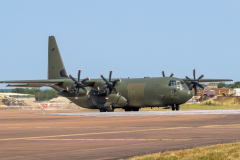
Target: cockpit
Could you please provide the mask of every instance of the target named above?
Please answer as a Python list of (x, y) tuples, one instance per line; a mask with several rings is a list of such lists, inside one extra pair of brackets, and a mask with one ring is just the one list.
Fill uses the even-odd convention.
[(184, 81), (176, 80), (170, 80), (168, 86), (176, 86), (178, 90), (188, 89), (188, 87)]

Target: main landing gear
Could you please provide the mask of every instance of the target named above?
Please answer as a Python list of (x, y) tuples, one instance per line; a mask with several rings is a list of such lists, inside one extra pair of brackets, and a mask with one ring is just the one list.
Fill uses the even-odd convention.
[(176, 111), (174, 110), (178, 111), (180, 108), (180, 106), (175, 104), (173, 105), (172, 106), (172, 111)]
[(100, 109), (100, 112), (114, 112), (114, 109), (110, 109), (108, 110), (104, 109)]
[(125, 108), (125, 112), (132, 111), (139, 111), (139, 108)]

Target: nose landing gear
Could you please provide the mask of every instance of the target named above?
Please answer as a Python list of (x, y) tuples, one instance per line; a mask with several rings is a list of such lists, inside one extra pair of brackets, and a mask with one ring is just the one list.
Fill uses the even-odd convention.
[(176, 111), (174, 110), (178, 111), (180, 108), (180, 106), (176, 104), (175, 104), (173, 105), (172, 106), (172, 111)]

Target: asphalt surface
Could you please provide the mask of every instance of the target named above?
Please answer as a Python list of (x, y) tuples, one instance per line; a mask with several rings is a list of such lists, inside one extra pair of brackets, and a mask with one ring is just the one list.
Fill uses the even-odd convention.
[[(221, 143), (235, 142), (240, 140), (240, 118), (239, 111), (234, 110), (225, 112), (221, 112), (218, 114), (203, 114), (203, 112), (197, 115), (195, 110), (190, 114), (184, 115), (185, 110), (174, 114), (171, 110), (168, 114), (163, 112), (153, 115), (142, 112), (125, 114), (138, 114), (132, 115), (124, 116), (125, 112), (114, 112), (114, 114), (121, 114), (121, 116), (88, 116), (85, 115), (91, 113), (82, 112), (85, 116), (70, 116), (76, 114), (81, 114), (75, 110), (58, 111), (37, 111), (15, 110), (0, 110), (0, 159), (118, 159), (131, 157), (137, 155), (141, 155), (150, 153), (163, 152), (167, 150), (177, 150)], [(58, 113), (68, 113), (62, 115)]]

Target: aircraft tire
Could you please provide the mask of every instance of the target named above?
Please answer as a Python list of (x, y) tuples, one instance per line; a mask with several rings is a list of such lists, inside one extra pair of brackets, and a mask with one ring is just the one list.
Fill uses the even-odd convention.
[(179, 105), (176, 105), (176, 111), (179, 111), (180, 107)]
[(131, 111), (131, 109), (130, 108), (126, 108), (125, 111), (126, 112)]
[(106, 110), (104, 109), (100, 109), (100, 112), (106, 112)]
[(172, 111), (175, 111), (176, 108), (175, 105), (172, 105)]
[(139, 111), (139, 108), (133, 108), (132, 111)]

